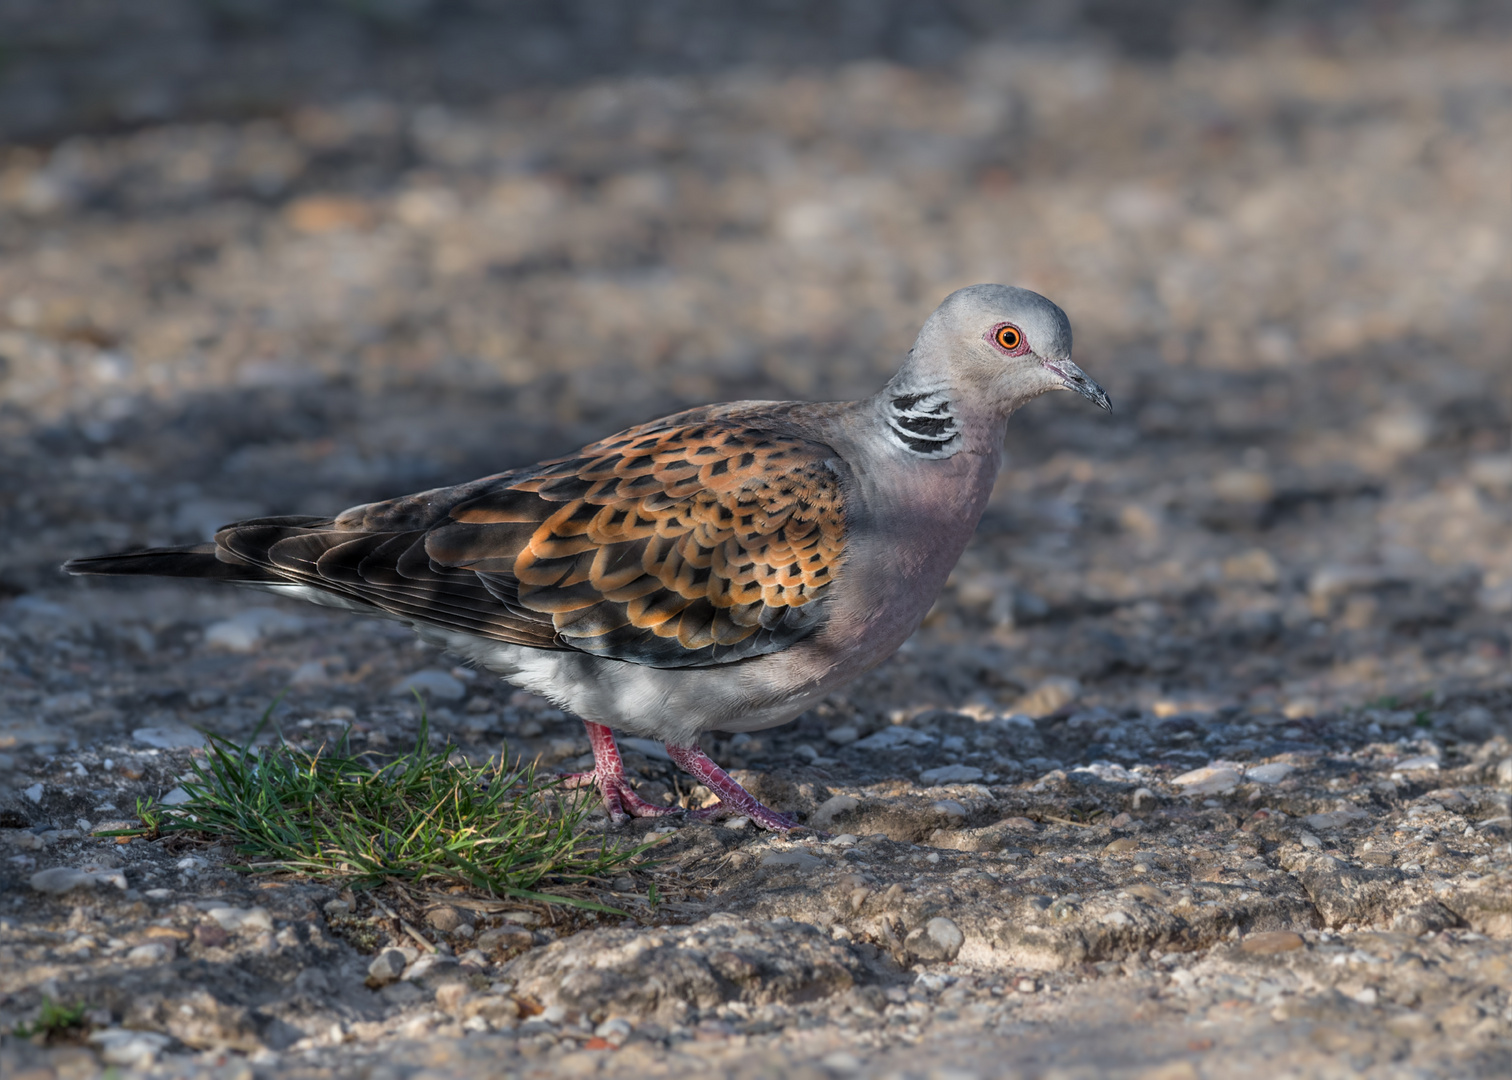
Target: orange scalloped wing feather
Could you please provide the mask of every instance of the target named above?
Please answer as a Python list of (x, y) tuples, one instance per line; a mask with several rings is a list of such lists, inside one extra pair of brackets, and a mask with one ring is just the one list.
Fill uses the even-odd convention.
[(822, 619), (824, 599), (840, 569), (846, 545), (841, 463), (830, 447), (801, 437), (762, 430), (739, 418), (710, 418), (699, 423), (646, 425), (589, 446), (573, 457), (499, 479), (499, 485), (449, 507), (449, 521), (427, 531), (424, 548), (436, 570), (474, 572), (490, 589), (507, 591), (516, 610), (548, 618), (562, 647), (659, 667), (706, 666), (780, 650), (812, 632)]

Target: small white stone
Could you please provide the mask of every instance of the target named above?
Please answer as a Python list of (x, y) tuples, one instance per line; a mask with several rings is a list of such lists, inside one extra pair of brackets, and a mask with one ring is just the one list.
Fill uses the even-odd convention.
[(392, 692), (395, 696), (410, 697), (414, 691), (435, 700), (453, 701), (462, 699), (466, 694), (466, 687), (459, 679), (447, 672), (437, 669), (426, 669), (411, 674), (394, 685)]
[(369, 987), (376, 989), (397, 981), (403, 973), (407, 961), (404, 956), (398, 949), (388, 949), (378, 954), (368, 966), (365, 984)]
[(1175, 778), (1170, 782), (1175, 786), (1183, 788), (1186, 794), (1197, 795), (1224, 794), (1234, 790), (1240, 782), (1240, 776), (1236, 770), (1225, 767), (1205, 767), (1190, 771)]
[(270, 608), (255, 608), (244, 611), (229, 619), (219, 621), (207, 627), (204, 637), (205, 644), (236, 652), (251, 652), (264, 637), (296, 633), (304, 627), (304, 620), (297, 616)]
[(951, 799), (944, 799), (934, 802), (931, 806), (931, 811), (957, 821), (966, 819), (968, 812), (965, 807), (958, 801)]
[(831, 796), (816, 809), (810, 820), (811, 824), (818, 828), (823, 828), (833, 823), (835, 818), (860, 806), (860, 799), (842, 793)]
[(1438, 771), (1440, 767), (1439, 759), (1430, 755), (1422, 755), (1405, 759), (1394, 764), (1394, 769), (1399, 772), (1418, 771)]
[(43, 783), (37, 783), (23, 790), (23, 793), (27, 799), (35, 804), (40, 804), (45, 790)]
[(906, 935), (905, 944), (909, 951), (921, 959), (944, 961), (953, 960), (959, 952), (964, 942), (964, 935), (956, 923), (947, 917), (938, 916)]
[(769, 850), (761, 858), (759, 864), (764, 867), (795, 867), (802, 870), (810, 870), (817, 869), (825, 865), (825, 861), (818, 857), (798, 850)]
[(1319, 830), (1328, 830), (1340, 828), (1353, 822), (1369, 818), (1370, 814), (1363, 810), (1350, 808), (1307, 815), (1303, 820), (1309, 828)]
[(621, 737), (617, 740), (621, 748), (633, 750), (652, 760), (671, 761), (670, 755), (663, 744), (654, 740), (636, 737)]
[(827, 730), (825, 738), (836, 746), (844, 746), (856, 742), (859, 737), (859, 731), (854, 725), (846, 724)]
[(136, 946), (129, 950), (124, 958), (130, 963), (159, 963), (169, 958), (168, 946), (160, 942), (153, 942)]
[(189, 728), (167, 727), (145, 727), (133, 730), (132, 737), (136, 742), (159, 749), (190, 749), (202, 747), (205, 743), (204, 734)]
[(625, 1018), (613, 1017), (603, 1021), (595, 1027), (594, 1034), (615, 1046), (623, 1044), (633, 1032), (633, 1025)]
[(83, 870), (66, 867), (55, 867), (32, 874), (29, 880), (30, 887), (36, 891), (53, 895), (60, 895), (78, 888), (95, 886), (95, 876)]
[(1244, 774), (1245, 780), (1256, 783), (1265, 784), (1273, 784), (1279, 782), (1295, 772), (1295, 766), (1282, 762), (1254, 766), (1246, 770)]
[(864, 1064), (854, 1055), (845, 1051), (835, 1051), (822, 1058), (819, 1063), (831, 1072), (842, 1075), (848, 1075), (860, 1072)]
[(923, 771), (920, 775), (920, 781), (925, 784), (932, 785), (951, 783), (970, 783), (980, 780), (985, 772), (978, 767), (961, 764), (954, 764)]
[(100, 1047), (102, 1060), (107, 1064), (142, 1069), (152, 1064), (164, 1048), (172, 1041), (169, 1036), (154, 1032), (111, 1028), (89, 1034), (89, 1041)]
[(206, 914), (226, 931), (233, 932), (242, 930), (257, 931), (271, 931), (273, 927), (271, 916), (265, 908), (259, 906), (248, 909), (240, 909), (229, 907), (218, 907), (209, 909)]
[(319, 660), (309, 660), (300, 664), (291, 675), (289, 681), (290, 685), (298, 687), (320, 684), (326, 680), (327, 674), (324, 662)]
[(182, 786), (176, 786), (164, 795), (160, 801), (163, 806), (173, 806), (182, 805), (191, 801), (191, 797)]

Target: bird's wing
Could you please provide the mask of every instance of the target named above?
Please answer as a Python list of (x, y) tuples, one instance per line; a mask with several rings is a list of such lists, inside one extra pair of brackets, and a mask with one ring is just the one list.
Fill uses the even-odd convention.
[(698, 412), (635, 428), (588, 446), (574, 456), (465, 485), (355, 508), (318, 527), (253, 521), (221, 529), (216, 542), (229, 558), (268, 568), (290, 581), (322, 588), (412, 621), (537, 648), (576, 650), (656, 667), (710, 666), (782, 650), (816, 629), (845, 552), (846, 524), (841, 478), (847, 468), (829, 446), (752, 417)]

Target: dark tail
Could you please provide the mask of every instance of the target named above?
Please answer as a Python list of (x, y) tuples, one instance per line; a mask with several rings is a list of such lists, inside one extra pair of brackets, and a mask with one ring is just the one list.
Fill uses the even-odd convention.
[(178, 577), (248, 583), (253, 582), (275, 583), (285, 580), (254, 565), (225, 562), (217, 557), (214, 542), (190, 546), (147, 549), (130, 552), (73, 559), (63, 564), (62, 569), (73, 575), (144, 576)]

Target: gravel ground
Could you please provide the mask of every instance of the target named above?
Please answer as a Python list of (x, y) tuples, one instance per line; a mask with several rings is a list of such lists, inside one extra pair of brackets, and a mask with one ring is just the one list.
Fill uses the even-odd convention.
[[(262, 109), (222, 109), (204, 65), (157, 114), (35, 113), (33, 130), (86, 132), (0, 151), (0, 1030), (33, 1018), (45, 997), (89, 1006), (87, 1032), (59, 1044), (0, 1036), (0, 1072), (17, 1080), (88, 1078), (106, 1068), (158, 1077), (608, 1075), (987, 1077), (1491, 1076), (1512, 1074), (1512, 197), (1512, 39), (1468, 7), (1385, 9), (1380, 23), (1279, 21), (1159, 60), (1091, 31), (954, 40), (945, 63), (860, 45), (791, 65), (666, 63), (478, 95), (366, 83), (317, 95), (296, 77)], [(244, 738), (281, 690), (280, 726), (312, 747), (351, 724), (357, 745), (381, 753), (415, 738), (420, 687), (436, 730), (478, 759), (507, 745), (554, 768), (580, 767), (589, 747), (576, 722), (381, 625), (223, 589), (62, 579), (55, 566), (68, 555), (200, 539), (222, 521), (264, 513), (321, 512), (536, 460), (638, 420), (708, 400), (862, 395), (891, 373), (921, 320), (951, 288), (985, 279), (1036, 287), (1071, 314), (1081, 365), (1114, 396), (1111, 417), (1065, 395), (1036, 403), (1011, 422), (1008, 465), (981, 529), (926, 624), (894, 659), (789, 727), (706, 745), (760, 797), (826, 833), (785, 842), (743, 827), (656, 824), (662, 861), (605, 889), (632, 918), (601, 920), (466, 894), (367, 893), (238, 873), (232, 851), (193, 840), (116, 843), (89, 834), (130, 817), (137, 798), (172, 796), (207, 731)], [(626, 764), (648, 799), (699, 801), (654, 745), (630, 745)]]

